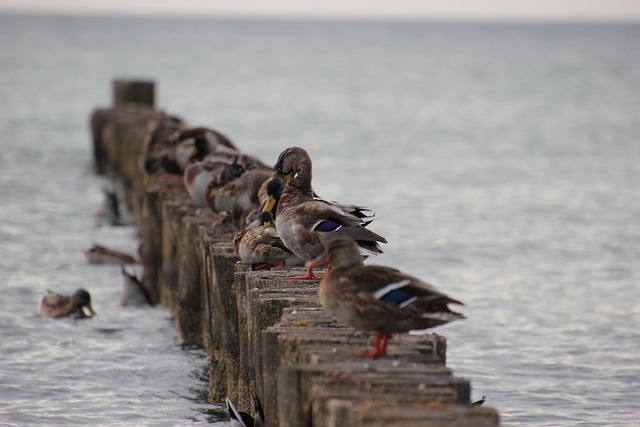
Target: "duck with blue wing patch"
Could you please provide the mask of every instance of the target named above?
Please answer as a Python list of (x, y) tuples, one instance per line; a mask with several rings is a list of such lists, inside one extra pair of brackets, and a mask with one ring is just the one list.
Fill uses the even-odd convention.
[(337, 238), (328, 242), (325, 252), (309, 263), (310, 267), (328, 264), (333, 267), (321, 281), (319, 293), (321, 303), (324, 309), (341, 323), (362, 331), (374, 331), (376, 335), (374, 349), (355, 353), (360, 356), (386, 355), (390, 334), (433, 328), (465, 317), (447, 308), (450, 303), (463, 305), (463, 303), (444, 294), (428, 283), (390, 267), (373, 265), (365, 266), (357, 244), (354, 240), (346, 238)]
[[(379, 243), (387, 243), (386, 239), (365, 227), (373, 220), (370, 209), (353, 206), (347, 206), (317, 198), (314, 194), (311, 184), (312, 178), (312, 163), (307, 151), (299, 147), (289, 147), (281, 153), (274, 169), (284, 177), (287, 183), (280, 199), (276, 213), (276, 228), (285, 246), (302, 259), (309, 260), (323, 253), (325, 243), (336, 237), (348, 237), (354, 240), (364, 252), (371, 255), (382, 253)], [(306, 275), (291, 277), (302, 279), (314, 279), (313, 267), (309, 267)], [(271, 209), (269, 202), (264, 209)]]

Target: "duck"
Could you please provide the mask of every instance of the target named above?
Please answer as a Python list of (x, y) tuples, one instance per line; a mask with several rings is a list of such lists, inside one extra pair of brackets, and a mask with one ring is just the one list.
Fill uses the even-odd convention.
[(203, 127), (191, 127), (177, 130), (167, 138), (166, 147), (150, 153), (145, 157), (144, 165), (145, 173), (145, 182), (149, 182), (151, 175), (162, 171), (169, 174), (182, 175), (189, 162), (200, 161), (206, 159), (229, 163), (232, 158), (242, 155), (232, 142), (226, 136), (214, 129)]
[(466, 317), (462, 314), (455, 312), (448, 308), (448, 304), (464, 305), (461, 301), (454, 299), (438, 290), (432, 285), (392, 267), (373, 265), (364, 265), (357, 243), (350, 238), (335, 238), (328, 242), (324, 253), (310, 262), (311, 267), (328, 264), (333, 267), (320, 282), (319, 297), (322, 307), (340, 323), (362, 331), (375, 331), (375, 341), (373, 349), (356, 352), (356, 356), (373, 357), (387, 354), (389, 338), (392, 334), (428, 329)]
[(157, 110), (152, 113), (147, 125), (147, 130), (143, 139), (142, 146), (142, 158), (146, 159), (154, 153), (162, 151), (175, 145), (175, 142), (170, 138), (179, 130), (184, 128), (188, 125), (182, 118), (168, 114), (163, 111)]
[(90, 264), (132, 264), (139, 263), (137, 259), (131, 255), (124, 252), (108, 248), (101, 245), (95, 244), (88, 249), (83, 250)]
[(207, 203), (205, 195), (207, 188), (216, 187), (220, 187), (233, 180), (239, 177), (245, 172), (245, 168), (236, 161), (230, 163), (222, 161), (207, 160), (203, 161), (190, 163), (185, 169), (183, 179), (188, 192), (196, 203), (202, 207), (206, 207)]
[(196, 141), (201, 140), (201, 143), (206, 144), (201, 148), (205, 148), (202, 152), (203, 156), (210, 150), (222, 150), (229, 149), (236, 153), (238, 149), (232, 141), (224, 134), (214, 129), (202, 126), (197, 126), (195, 127), (188, 127), (177, 130), (169, 139), (176, 144), (191, 140)]
[[(41, 297), (38, 306), (38, 314), (43, 317), (56, 318), (70, 317), (81, 318), (89, 318), (97, 315), (91, 305), (91, 297), (88, 291), (84, 289), (78, 289), (73, 295), (69, 296), (62, 295), (49, 290)], [(83, 310), (86, 308), (88, 313)]]
[(289, 267), (300, 267), (305, 265), (305, 261), (294, 254), (283, 244), (275, 228), (273, 216), (271, 211), (262, 211), (257, 222), (247, 226), (234, 237), (234, 250), (237, 256), (245, 263), (251, 265), (254, 270), (264, 269), (273, 266), (281, 265)]
[(271, 177), (270, 171), (259, 168), (246, 171), (239, 177), (228, 182), (221, 186), (216, 181), (212, 180), (207, 186), (204, 193), (204, 197), (207, 205), (212, 211), (224, 214), (224, 218), (227, 218), (232, 224), (240, 230), (246, 222), (245, 219), (260, 203), (258, 194), (263, 183)]
[(123, 264), (121, 267), (121, 271), (123, 278), (123, 284), (121, 296), (121, 307), (134, 306), (153, 306), (152, 298), (149, 292), (142, 283), (135, 273), (129, 273), (125, 268)]
[[(278, 232), (285, 246), (299, 257), (309, 261), (323, 253), (325, 243), (335, 237), (341, 236), (353, 238), (365, 254), (374, 255), (382, 253), (379, 243), (388, 243), (385, 238), (366, 228), (370, 221), (351, 213), (342, 205), (315, 197), (312, 187), (312, 162), (306, 150), (300, 147), (289, 147), (280, 153), (274, 169), (285, 178), (286, 184), (278, 203), (275, 220)], [(311, 279), (322, 278), (313, 274), (313, 267), (309, 266), (306, 275), (289, 277), (293, 279)], [(265, 210), (272, 210), (271, 201), (265, 206)]]
[(242, 411), (238, 411), (236, 407), (228, 396), (225, 400), (230, 420), (231, 427), (265, 427), (265, 417), (261, 402), (255, 394), (253, 397), (254, 405), (254, 416)]
[[(245, 218), (245, 222), (242, 226), (242, 228), (253, 226), (259, 222), (259, 218), (270, 198), (274, 200), (272, 204), (273, 206), (270, 210), (273, 219), (275, 219), (277, 204), (286, 184), (284, 180), (277, 172), (273, 171), (270, 178), (263, 182), (258, 190), (258, 205), (250, 212), (249, 212)], [(275, 226), (275, 222), (273, 222), (274, 228)]]

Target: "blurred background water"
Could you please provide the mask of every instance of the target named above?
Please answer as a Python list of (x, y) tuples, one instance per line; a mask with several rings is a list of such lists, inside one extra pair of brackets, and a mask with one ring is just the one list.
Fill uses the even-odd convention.
[[(370, 206), (378, 213), (372, 229), (388, 238), (385, 254), (370, 262), (392, 265), (425, 279), (465, 302), (468, 319), (437, 330), (449, 338), (448, 364), (457, 374), (471, 379), (475, 397), (485, 396), (500, 411), (504, 425), (637, 425), (640, 394), (640, 24), (467, 23), (126, 18), (0, 15), (0, 280), (2, 307), (0, 314), (0, 425), (173, 425), (221, 420), (220, 406), (205, 404), (206, 360), (202, 350), (181, 348), (169, 314), (160, 308), (124, 309), (119, 307), (120, 268), (88, 266), (81, 250), (96, 242), (136, 253), (138, 239), (135, 227), (97, 227), (93, 215), (102, 202), (103, 179), (93, 174), (88, 120), (93, 108), (110, 105), (113, 77), (156, 78), (159, 107), (194, 124), (214, 127), (229, 135), (240, 148), (273, 163), (282, 149), (295, 144), (307, 148), (314, 161), (314, 188), (325, 198)], [(81, 286), (91, 291), (98, 316), (90, 321), (44, 321), (34, 314), (38, 296), (48, 288), (69, 294)]]

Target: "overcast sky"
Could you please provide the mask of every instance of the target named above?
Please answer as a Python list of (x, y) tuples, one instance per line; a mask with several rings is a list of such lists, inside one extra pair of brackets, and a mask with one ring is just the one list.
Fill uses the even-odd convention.
[(300, 16), (377, 17), (400, 18), (525, 19), (598, 20), (640, 20), (640, 0), (448, 0), (444, 1), (426, 0), (0, 0), (0, 11), (57, 12), (64, 13), (159, 14), (270, 16)]

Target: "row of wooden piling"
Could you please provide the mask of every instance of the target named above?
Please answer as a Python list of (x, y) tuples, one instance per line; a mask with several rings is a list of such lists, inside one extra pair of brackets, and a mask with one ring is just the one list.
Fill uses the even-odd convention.
[(149, 81), (116, 80), (114, 84), (114, 106), (95, 110), (91, 117), (95, 170), (121, 183), (124, 198), (134, 214), (140, 229), (143, 280), (155, 300), (174, 313), (177, 328), (184, 343), (206, 347), (210, 362), (209, 399), (218, 403), (228, 396), (241, 408), (251, 413), (251, 393), (256, 393), (264, 403), (267, 425), (292, 427), (399, 426), (478, 427), (499, 425), (499, 416), (493, 408), (470, 405), (470, 380), (456, 377), (446, 365), (446, 339), (438, 335), (405, 336), (391, 344), (390, 356), (374, 359), (363, 359), (353, 356), (354, 350), (368, 345), (369, 337), (337, 324), (323, 312), (317, 300), (318, 281), (289, 280), (292, 270), (253, 271), (233, 254), (232, 239), (237, 231), (230, 225), (210, 226), (216, 215), (206, 208), (197, 207), (186, 191), (181, 176), (173, 177), (145, 186), (141, 167), (142, 143), (151, 119), (162, 112), (154, 111), (154, 83)]

